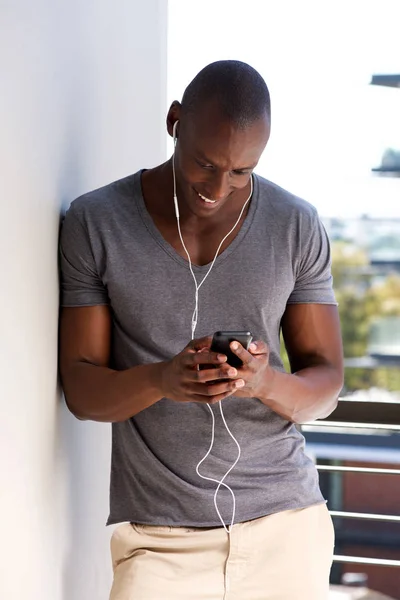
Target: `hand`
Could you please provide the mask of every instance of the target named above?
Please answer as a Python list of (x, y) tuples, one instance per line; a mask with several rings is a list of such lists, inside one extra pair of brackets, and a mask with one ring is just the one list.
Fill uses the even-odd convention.
[[(235, 393), (245, 385), (244, 381), (238, 378), (238, 370), (228, 365), (226, 355), (216, 353), (210, 351), (212, 336), (191, 341), (185, 349), (171, 360), (165, 363), (161, 375), (161, 388), (163, 396), (179, 402), (197, 402), (213, 404)], [(203, 371), (199, 369), (199, 365), (207, 365)]]
[(272, 381), (274, 376), (274, 371), (269, 364), (269, 347), (262, 341), (251, 342), (248, 352), (239, 342), (231, 342), (230, 347), (233, 352), (242, 360), (243, 366), (238, 369), (238, 376), (244, 380), (245, 385), (235, 393), (236, 396), (245, 397), (253, 397), (261, 399), (268, 396), (268, 391), (272, 385)]

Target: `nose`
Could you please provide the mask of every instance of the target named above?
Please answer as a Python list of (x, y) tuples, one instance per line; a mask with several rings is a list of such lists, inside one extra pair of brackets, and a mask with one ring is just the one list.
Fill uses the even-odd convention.
[(229, 173), (215, 173), (212, 179), (209, 184), (210, 199), (215, 200), (220, 200), (225, 198), (229, 195), (230, 191), (230, 180)]

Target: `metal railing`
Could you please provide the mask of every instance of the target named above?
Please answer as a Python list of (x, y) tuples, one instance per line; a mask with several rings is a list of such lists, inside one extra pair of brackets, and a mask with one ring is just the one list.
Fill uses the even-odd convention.
[[(341, 399), (335, 411), (325, 419), (305, 424), (308, 430), (315, 428), (334, 431), (339, 428), (347, 432), (353, 429), (357, 430), (361, 429), (391, 432), (400, 432), (400, 403), (388, 401), (376, 402)], [(391, 469), (386, 468), (333, 465), (325, 465), (316, 463), (320, 473), (327, 472), (341, 474), (347, 473), (368, 474), (373, 474), (381, 476), (400, 476), (400, 469), (395, 468)], [(334, 519), (349, 519), (366, 520), (374, 522), (400, 523), (400, 497), (399, 500), (399, 515), (374, 514), (333, 510), (328, 511)], [(371, 557), (349, 556), (335, 553), (334, 562), (339, 563), (348, 563), (360, 565), (372, 565), (382, 567), (400, 568), (400, 560)], [(398, 547), (400, 552), (400, 536)], [(347, 542), (342, 545), (351, 544)]]

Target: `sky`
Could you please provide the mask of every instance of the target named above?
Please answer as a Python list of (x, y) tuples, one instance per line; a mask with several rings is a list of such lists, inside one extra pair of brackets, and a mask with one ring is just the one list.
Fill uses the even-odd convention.
[(222, 59), (237, 59), (247, 62), (257, 69), (265, 79), (270, 90), (272, 109), (272, 131), (270, 140), (257, 168), (256, 172), (314, 204), (322, 216), (355, 217), (366, 214), (372, 217), (400, 218), (400, 178), (381, 178), (371, 173), (371, 168), (379, 165), (384, 150), (389, 147), (400, 150), (400, 89), (369, 85), (372, 75), (378, 73), (400, 73), (400, 0), (245, 0), (169, 0), (168, 105), (175, 99), (180, 100), (187, 84), (208, 63)]

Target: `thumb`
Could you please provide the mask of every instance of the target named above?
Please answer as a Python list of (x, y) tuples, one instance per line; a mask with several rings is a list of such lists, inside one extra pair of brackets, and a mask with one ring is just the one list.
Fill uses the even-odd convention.
[(194, 350), (198, 351), (202, 350), (203, 351), (210, 348), (212, 341), (212, 336), (205, 336), (205, 337), (197, 339), (191, 341), (188, 347)]
[(253, 355), (269, 354), (268, 353), (268, 346), (262, 341), (255, 341), (250, 344), (249, 348), (249, 352)]

